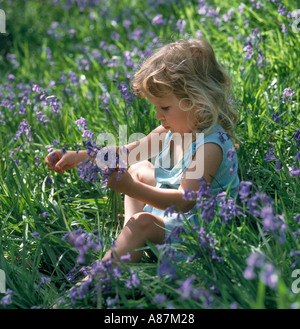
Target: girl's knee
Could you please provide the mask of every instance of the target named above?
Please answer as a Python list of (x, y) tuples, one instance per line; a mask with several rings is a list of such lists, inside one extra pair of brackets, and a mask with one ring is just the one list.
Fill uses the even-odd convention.
[(126, 226), (130, 229), (135, 233), (140, 235), (143, 239), (152, 241), (151, 242), (160, 244), (163, 242), (165, 234), (164, 224), (162, 219), (149, 213), (145, 212), (140, 212), (131, 217), (127, 223)]
[(154, 224), (154, 217), (150, 214), (145, 212), (141, 212), (132, 216), (129, 220), (127, 226), (128, 224), (132, 225), (138, 229), (145, 230)]

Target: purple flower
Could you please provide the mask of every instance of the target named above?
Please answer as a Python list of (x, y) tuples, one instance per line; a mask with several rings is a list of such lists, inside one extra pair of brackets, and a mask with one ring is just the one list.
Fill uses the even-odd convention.
[(129, 288), (138, 287), (138, 286), (140, 283), (140, 281), (137, 273), (133, 273), (127, 281), (126, 283), (126, 287)]
[(131, 260), (131, 256), (128, 252), (127, 254), (121, 256), (120, 259), (123, 261), (130, 261)]
[(267, 262), (265, 256), (256, 252), (251, 254), (250, 255), (247, 260), (247, 266), (244, 272), (244, 277), (249, 280), (253, 280), (253, 279), (257, 278), (256, 271), (257, 270), (261, 271), (260, 272), (260, 277), (263, 282), (268, 286), (273, 289), (276, 289), (279, 277), (277, 272), (274, 267), (271, 263)]
[(41, 94), (41, 89), (37, 84), (33, 84), (32, 91), (37, 92), (39, 94)]
[(153, 299), (152, 302), (153, 304), (157, 304), (161, 305), (166, 302), (166, 298), (167, 299), (165, 295), (161, 294), (157, 294)]
[(177, 291), (180, 295), (182, 300), (184, 300), (188, 298), (190, 298), (194, 288), (193, 289), (192, 283), (195, 279), (195, 276), (193, 275), (189, 277), (186, 280), (182, 281), (180, 286), (177, 290)]
[(87, 123), (85, 118), (81, 117), (81, 118), (76, 121), (75, 120), (76, 125), (84, 131), (87, 130)]
[(286, 9), (285, 5), (280, 3), (279, 5), (278, 12), (280, 15), (285, 16), (286, 14)]
[(277, 159), (275, 155), (275, 152), (273, 147), (272, 147), (270, 148), (269, 148), (266, 154), (266, 156), (265, 161), (269, 162), (276, 161)]
[(123, 26), (127, 29), (129, 29), (132, 23), (132, 22), (128, 20), (124, 20), (123, 22)]
[(65, 235), (61, 240), (65, 241), (69, 240), (70, 245), (76, 250), (79, 251), (79, 256), (78, 254), (77, 262), (81, 264), (85, 262), (85, 256), (91, 251), (98, 252), (102, 247), (103, 246), (101, 241), (98, 237), (83, 231), (84, 230), (80, 229), (77, 230), (69, 233)]
[(300, 214), (297, 214), (294, 218), (297, 222), (299, 226), (300, 224)]
[(118, 85), (118, 90), (120, 91), (121, 95), (126, 103), (126, 108), (130, 106), (136, 98), (136, 96), (135, 94), (131, 92), (129, 85), (124, 81), (123, 81), (119, 84)]
[(35, 155), (35, 161), (36, 159), (35, 164), (37, 166), (38, 166), (42, 163), (41, 160), (41, 156)]
[(185, 26), (186, 26), (186, 21), (183, 19), (179, 19), (176, 24), (177, 28), (178, 27), (180, 35), (181, 34), (183, 34)]
[(136, 29), (131, 33), (129, 35), (129, 39), (132, 39), (137, 41), (141, 39), (141, 36), (146, 32), (142, 29)]
[(291, 176), (294, 178), (295, 177), (299, 176), (300, 174), (300, 168), (298, 169), (296, 169), (296, 165), (292, 165), (292, 169), (289, 171)]
[(48, 218), (52, 216), (48, 213), (46, 212), (44, 212), (40, 215), (44, 218)]
[(193, 200), (194, 198), (195, 192), (193, 191), (189, 192), (189, 188), (186, 188), (184, 191), (183, 195), (182, 196), (183, 199), (186, 200)]
[(293, 133), (292, 138), (294, 138), (297, 142), (300, 147), (300, 130), (299, 129), (295, 132), (297, 133)]
[(171, 263), (167, 258), (160, 263), (158, 270), (158, 276), (161, 278), (165, 276), (172, 278), (170, 279), (174, 279), (176, 278), (176, 274), (175, 265), (171, 264)]
[(275, 170), (277, 171), (281, 171), (282, 166), (280, 161), (276, 161), (276, 166)]
[(161, 14), (157, 14), (152, 20), (152, 24), (155, 25), (156, 25), (160, 26), (164, 24), (163, 16)]
[(273, 115), (272, 113), (271, 120), (272, 120), (276, 123), (278, 123), (278, 122), (280, 118), (279, 113), (274, 113)]
[(247, 266), (244, 272), (244, 277), (249, 280), (254, 279), (256, 276), (254, 272), (255, 269), (257, 268), (261, 268), (264, 264), (265, 259), (264, 255), (260, 254), (261, 253), (253, 252), (255, 253), (251, 253), (247, 260)]
[(50, 121), (47, 119), (45, 119), (46, 115), (41, 111), (37, 111), (39, 112), (36, 112), (37, 116), (37, 120), (39, 121), (44, 125), (48, 122)]
[(297, 92), (289, 87), (287, 88), (285, 88), (283, 92), (282, 99), (282, 103), (290, 103), (290, 100), (291, 102), (293, 95)]
[(166, 208), (164, 213), (164, 217), (167, 217), (172, 215), (176, 212), (175, 207), (175, 205), (171, 205), (170, 207)]
[(106, 299), (107, 306), (110, 307), (115, 305), (119, 300), (119, 296), (117, 295), (116, 294), (115, 298), (109, 297)]
[(300, 251), (295, 251), (293, 249), (290, 253), (290, 255), (293, 259), (294, 257), (293, 262), (291, 266), (292, 270), (294, 268), (299, 264), (300, 264)]
[(40, 239), (39, 235), (40, 236), (41, 235), (37, 232), (33, 232), (32, 235), (32, 237), (36, 239)]
[(196, 206), (198, 209), (202, 209), (201, 216), (205, 221), (210, 222), (214, 219), (215, 215), (215, 211), (217, 206), (216, 198), (217, 197), (213, 195), (209, 198), (205, 199), (200, 202), (197, 203)]
[(252, 58), (255, 54), (254, 49), (252, 45), (249, 44), (247, 45), (242, 49), (246, 52), (244, 59), (244, 61), (249, 60), (253, 59)]
[(223, 223), (226, 223), (235, 218), (235, 216), (240, 215), (244, 217), (246, 217), (247, 216), (240, 211), (239, 211), (234, 199), (231, 197), (227, 196), (225, 192), (224, 192), (217, 195), (217, 199), (219, 199), (219, 206), (220, 208), (219, 215)]
[(278, 288), (277, 287), (279, 277), (277, 272), (275, 270), (273, 265), (269, 263), (266, 263), (265, 267), (265, 271), (262, 276), (262, 278), (265, 284), (271, 288), (274, 289)]
[(31, 131), (31, 129), (28, 123), (25, 119), (23, 119), (19, 126), (18, 130), (14, 139), (15, 140), (19, 140), (22, 134), (25, 134), (26, 138), (30, 141), (32, 141), (32, 138), (30, 133)]
[(297, 154), (294, 158), (296, 161), (300, 159), (300, 152), (299, 150)]
[(263, 68), (265, 60), (262, 51), (259, 46), (262, 40), (262, 38), (261, 34), (257, 28), (254, 29), (252, 29), (251, 34), (247, 37), (244, 48), (242, 49), (244, 50), (246, 54), (245, 53), (244, 61), (251, 60), (257, 54), (256, 59), (257, 66)]
[(286, 28), (285, 24), (282, 24), (281, 27), (281, 31), (282, 33), (286, 33), (287, 32), (287, 28)]
[(41, 286), (41, 285), (51, 282), (51, 279), (46, 277), (41, 277), (41, 281), (40, 282), (35, 288), (37, 291)]
[(255, 279), (257, 276), (255, 272), (253, 271), (256, 269), (260, 269), (260, 277), (263, 282), (268, 286), (273, 289), (276, 289), (277, 287), (279, 277), (278, 273), (272, 264), (266, 261), (266, 259), (264, 255), (256, 253), (252, 253), (247, 260), (247, 267), (244, 273), (244, 277), (247, 279)]
[(5, 296), (0, 300), (0, 304), (5, 307), (8, 305), (12, 304), (12, 296), (14, 293), (12, 290), (8, 289), (7, 288)]

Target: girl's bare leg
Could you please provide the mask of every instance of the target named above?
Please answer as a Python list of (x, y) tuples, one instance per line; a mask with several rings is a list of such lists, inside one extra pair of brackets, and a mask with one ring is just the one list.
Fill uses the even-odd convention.
[(121, 257), (122, 255), (126, 255), (129, 251), (131, 257), (130, 262), (135, 263), (139, 262), (143, 254), (143, 250), (135, 251), (130, 251), (145, 246), (147, 240), (155, 244), (162, 244), (164, 240), (165, 234), (165, 228), (163, 220), (159, 217), (149, 213), (142, 212), (136, 214), (129, 219), (126, 224), (123, 228), (115, 243), (115, 247), (107, 252), (102, 260), (106, 260), (111, 258), (112, 252), (117, 254), (117, 257)]
[[(154, 166), (148, 161), (144, 161), (137, 163), (130, 167), (128, 171), (132, 176), (135, 179), (139, 181), (152, 186), (156, 185), (154, 170)], [(136, 214), (142, 211), (145, 205), (144, 203), (125, 195), (124, 200), (124, 228), (130, 218)]]
[[(134, 249), (145, 246), (147, 240), (159, 244), (163, 243), (165, 233), (163, 220), (161, 218), (148, 213), (142, 212), (145, 204), (137, 200), (125, 195), (124, 201), (125, 215), (124, 226), (120, 234), (115, 242), (116, 246), (113, 250), (119, 257)], [(156, 182), (154, 174), (154, 166), (148, 161), (142, 161), (131, 166), (128, 171), (132, 176), (133, 178), (150, 185), (155, 186)], [(131, 262), (137, 262), (142, 258), (143, 251), (131, 252)], [(112, 250), (109, 250), (105, 255), (102, 260), (106, 260), (111, 258)], [(78, 285), (79, 285), (83, 282), (89, 280), (90, 276), (86, 276)]]

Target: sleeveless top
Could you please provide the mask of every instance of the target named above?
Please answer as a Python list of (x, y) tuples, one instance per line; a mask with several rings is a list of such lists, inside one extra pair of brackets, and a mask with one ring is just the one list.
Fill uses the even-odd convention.
[[(172, 168), (167, 169), (166, 164), (170, 163), (170, 143), (173, 136), (170, 130), (166, 135), (162, 151), (157, 155), (155, 162), (155, 176), (157, 183), (156, 187), (161, 188), (165, 188), (178, 189), (181, 183), (185, 171), (190, 165), (193, 157), (198, 148), (205, 143), (214, 143), (220, 146), (223, 154), (223, 158), (219, 168), (209, 188), (214, 195), (228, 190), (229, 194), (234, 198), (237, 194), (239, 185), (238, 168), (238, 161), (234, 146), (231, 141), (230, 138), (219, 124), (216, 124), (203, 138), (203, 134), (199, 134), (194, 142), (190, 146), (180, 161)], [(144, 211), (152, 213), (163, 218), (167, 216), (164, 215), (165, 211), (146, 205)], [(195, 206), (188, 212), (193, 213)], [(199, 179), (202, 177), (198, 177), (195, 179)]]

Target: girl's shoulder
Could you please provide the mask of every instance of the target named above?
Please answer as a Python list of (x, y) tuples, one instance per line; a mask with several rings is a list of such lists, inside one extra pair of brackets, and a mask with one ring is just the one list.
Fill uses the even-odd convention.
[[(223, 127), (218, 123), (215, 126), (207, 132), (207, 134), (204, 132), (208, 129), (206, 129), (203, 131), (204, 135), (204, 143), (208, 143), (211, 142), (219, 144), (222, 148), (226, 145), (231, 146), (232, 142), (231, 141), (232, 138), (229, 133), (225, 131)], [(230, 143), (227, 142), (230, 141)]]

